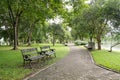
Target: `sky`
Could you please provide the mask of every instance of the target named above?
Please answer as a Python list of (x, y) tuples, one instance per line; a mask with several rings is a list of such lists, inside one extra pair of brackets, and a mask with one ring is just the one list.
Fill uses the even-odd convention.
[(60, 24), (64, 21), (63, 20), (60, 16), (58, 16), (53, 19), (48, 20), (48, 21), (51, 25), (53, 23)]
[[(59, 16), (56, 17), (56, 18), (48, 20), (48, 21), (50, 24), (54, 23), (59, 24), (63, 22), (63, 19)], [(69, 4), (66, 4), (65, 7), (68, 11), (68, 12), (72, 10), (73, 7)], [(90, 0), (86, 0), (85, 3), (88, 4), (92, 1)], [(63, 0), (63, 2), (67, 2), (71, 0)]]
[(85, 1), (86, 4), (88, 4), (92, 1), (90, 0)]

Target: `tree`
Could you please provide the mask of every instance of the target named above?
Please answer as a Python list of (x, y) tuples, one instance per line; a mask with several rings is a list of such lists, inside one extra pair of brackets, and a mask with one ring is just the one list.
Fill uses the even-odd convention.
[(84, 21), (82, 16), (84, 16), (82, 14), (84, 10), (84, 9), (88, 7), (85, 3), (84, 5), (84, 0), (70, 0), (68, 3), (68, 5), (72, 6), (71, 11), (69, 10), (67, 13), (66, 18), (69, 23), (68, 27), (69, 25), (72, 29), (71, 33), (72, 31), (72, 38), (73, 36), (74, 40), (79, 39), (83, 40), (83, 38), (87, 36), (86, 35), (84, 32), (85, 32), (85, 29), (81, 28), (84, 26)]
[(57, 37), (61, 37), (61, 36), (63, 32), (62, 26), (59, 24), (53, 23), (53, 24), (49, 26), (49, 30), (53, 38), (52, 37), (52, 41), (53, 47), (55, 45), (56, 39)]
[[(45, 23), (43, 22), (47, 20), (45, 19), (49, 19), (55, 17), (55, 15), (59, 13), (59, 15), (61, 10), (62, 12), (62, 1), (60, 0), (36, 0), (38, 1), (30, 0), (25, 0), (27, 1), (21, 0), (16, 0), (18, 1), (14, 0), (13, 1), (7, 0), (2, 0), (0, 4), (1, 4), (0, 10), (3, 11), (0, 14), (1, 14), (0, 17), (2, 17), (1, 21), (4, 27), (4, 24), (6, 20), (8, 25), (13, 31), (14, 36), (13, 41), (14, 39), (14, 48), (13, 48), (14, 50), (17, 49), (18, 41), (20, 35), (17, 33), (21, 33), (22, 32), (18, 29), (20, 29), (24, 30), (23, 29), (19, 27), (27, 27), (29, 28), (28, 35), (28, 42), (30, 46), (31, 37), (33, 36), (31, 36), (34, 32), (32, 34), (32, 31), (38, 22), (41, 21), (41, 23)], [(22, 23), (27, 23), (25, 25), (23, 24)], [(22, 22), (21, 24), (21, 21), (24, 21)]]
[[(83, 8), (83, 10), (80, 10), (82, 11), (76, 14), (76, 12), (75, 12), (76, 16), (75, 14), (76, 17), (74, 23), (76, 28), (77, 26), (79, 27), (74, 30), (78, 32), (79, 32), (79, 35), (81, 31), (85, 36), (85, 34), (89, 34), (88, 35), (91, 43), (92, 42), (94, 37), (97, 41), (98, 46), (98, 50), (101, 50), (101, 39), (103, 35), (104, 35), (106, 31), (105, 31), (107, 23), (108, 20), (105, 18), (104, 13), (104, 6), (103, 8), (105, 1), (103, 0), (104, 1), (99, 0), (101, 1), (95, 1), (91, 4), (90, 5)], [(75, 7), (75, 11), (78, 11), (76, 9)], [(80, 17), (81, 16), (83, 17)]]
[(88, 29), (89, 35), (90, 37), (90, 41), (92, 41), (92, 38), (95, 38), (97, 41), (98, 46), (98, 50), (101, 50), (101, 39), (104, 34), (105, 34), (107, 30), (106, 31), (107, 27), (108, 26), (106, 26), (108, 21), (105, 17), (104, 12), (104, 7), (103, 9), (104, 4), (101, 4), (105, 2), (103, 1), (99, 2), (101, 1), (97, 1), (95, 2), (93, 3), (95, 4), (90, 5), (89, 9), (87, 9), (89, 10), (85, 12), (86, 14), (85, 13), (85, 18), (87, 21), (88, 26), (86, 26), (86, 29)]
[[(111, 45), (110, 50), (111, 53), (113, 47), (120, 44), (119, 40), (120, 42), (120, 36), (119, 38), (120, 34), (120, 21), (119, 23), (120, 19), (120, 14), (119, 16), (120, 10), (120, 1), (118, 0), (110, 0), (106, 2), (104, 8), (104, 14), (106, 18), (107, 20), (108, 18), (109, 24), (107, 24), (111, 27), (109, 27), (110, 29), (110, 33), (112, 33), (111, 37), (112, 35), (112, 39), (113, 39), (117, 42), (115, 44)], [(111, 28), (112, 25), (112, 30)]]
[[(0, 5), (4, 10), (5, 8), (4, 12), (4, 13), (3, 12), (2, 14), (5, 18), (7, 22), (8, 23), (9, 23), (10, 28), (13, 29), (14, 36), (13, 41), (14, 39), (14, 45), (13, 49), (16, 50), (17, 49), (18, 35), (18, 27), (21, 15), (22, 15), (24, 11), (27, 7), (27, 6), (29, 3), (29, 1), (19, 0), (15, 1), (17, 0), (11, 0), (13, 1), (7, 0), (3, 0), (1, 1), (2, 5)], [(6, 14), (3, 14), (5, 13), (6, 13), (7, 13), (7, 17), (6, 18)]]
[[(62, 2), (58, 0), (59, 1), (53, 0), (54, 1), (49, 0), (43, 1), (44, 0), (39, 1), (39, 0), (35, 2), (33, 2), (31, 3), (31, 7), (30, 5), (29, 7), (24, 14), (23, 18), (23, 22), (26, 22), (28, 27), (27, 26), (28, 30), (27, 32), (28, 36), (27, 34), (28, 40), (28, 46), (32, 45), (31, 44), (31, 39), (33, 36), (33, 34), (39, 34), (37, 33), (41, 34), (43, 34), (40, 36), (46, 36), (46, 32), (45, 29), (46, 31), (45, 27), (46, 29), (45, 25), (46, 27), (45, 22), (47, 19), (53, 18), (56, 17), (54, 16), (60, 12), (58, 11), (62, 9), (61, 5), (62, 3)], [(39, 32), (41, 31), (35, 30), (35, 29), (37, 22), (39, 25), (43, 25), (41, 26), (40, 26), (37, 28), (45, 31), (43, 32), (42, 30), (41, 33)], [(37, 36), (35, 35), (34, 35), (35, 37)], [(23, 25), (24, 27), (24, 24)]]

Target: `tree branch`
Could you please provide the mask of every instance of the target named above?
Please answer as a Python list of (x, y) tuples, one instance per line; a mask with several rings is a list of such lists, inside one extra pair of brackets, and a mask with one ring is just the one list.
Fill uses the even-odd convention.
[(12, 8), (11, 7), (9, 0), (7, 0), (8, 4), (9, 15), (12, 22), (12, 26), (14, 24), (15, 20), (15, 19)]

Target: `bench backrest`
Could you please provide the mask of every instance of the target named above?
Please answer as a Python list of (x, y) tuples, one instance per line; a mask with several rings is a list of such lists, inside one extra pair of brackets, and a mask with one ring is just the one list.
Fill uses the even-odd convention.
[(41, 51), (45, 51), (50, 50), (50, 46), (44, 46), (40, 47)]
[(28, 49), (23, 49), (21, 50), (23, 58), (24, 59), (28, 58), (28, 56), (31, 57), (39, 55), (38, 54), (37, 48), (30, 48)]

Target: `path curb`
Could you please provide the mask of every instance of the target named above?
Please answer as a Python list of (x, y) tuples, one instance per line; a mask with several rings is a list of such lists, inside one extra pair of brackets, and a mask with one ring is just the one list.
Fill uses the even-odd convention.
[(89, 51), (88, 52), (91, 58), (91, 61), (97, 66), (107, 70), (110, 71), (120, 74), (120, 72), (113, 70), (109, 68), (108, 68), (96, 63), (93, 57)]
[(57, 63), (54, 63), (50, 65), (42, 69), (41, 69), (35, 73), (23, 79), (23, 80), (27, 80), (32, 77), (33, 77), (39, 73), (47, 69)]

